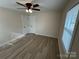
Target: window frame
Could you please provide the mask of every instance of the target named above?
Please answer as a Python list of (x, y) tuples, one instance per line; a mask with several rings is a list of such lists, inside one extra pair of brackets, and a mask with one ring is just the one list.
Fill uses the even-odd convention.
[[(72, 46), (73, 45), (74, 39), (73, 39), (76, 31), (75, 32), (77, 25), (78, 24), (79, 20), (77, 20), (77, 19), (79, 19), (78, 16), (79, 16), (79, 10), (78, 10), (77, 18), (76, 18), (75, 26), (74, 26), (74, 30), (72, 35), (71, 42), (70, 42), (70, 46), (69, 46), (68, 52), (71, 52)], [(75, 3), (72, 7), (68, 9), (67, 12), (68, 12), (79, 4), (79, 2)], [(67, 52), (63, 44), (63, 47), (66, 54)], [(66, 16), (67, 16), (67, 13), (66, 13)], [(66, 17), (65, 18), (66, 19)], [(64, 30), (63, 31), (64, 32)], [(66, 20), (65, 20), (66, 21)], [(65, 24), (64, 25), (65, 25)], [(63, 35), (62, 36), (63, 36)], [(63, 43), (63, 42), (62, 42)]]

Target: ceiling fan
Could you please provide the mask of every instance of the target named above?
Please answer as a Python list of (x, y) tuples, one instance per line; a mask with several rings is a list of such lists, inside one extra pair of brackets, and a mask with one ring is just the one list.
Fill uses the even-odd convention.
[(40, 6), (39, 4), (27, 3), (23, 4), (18, 2), (15, 2), (18, 4), (24, 7), (25, 8), (19, 8), (22, 9), (26, 9), (26, 12), (28, 12), (32, 13), (32, 10), (39, 11), (41, 10), (36, 8)]

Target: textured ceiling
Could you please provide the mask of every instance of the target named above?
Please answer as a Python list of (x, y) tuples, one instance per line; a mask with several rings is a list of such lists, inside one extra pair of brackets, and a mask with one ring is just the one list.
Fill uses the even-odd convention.
[(24, 4), (27, 2), (31, 2), (32, 1), (34, 3), (39, 3), (40, 4), (40, 8), (43, 10), (59, 10), (57, 11), (61, 10), (62, 10), (62, 9), (67, 2), (69, 0), (0, 0), (0, 7), (8, 8), (12, 9), (17, 10), (17, 8), (23, 7), (18, 5), (17, 6), (16, 1), (18, 1)]

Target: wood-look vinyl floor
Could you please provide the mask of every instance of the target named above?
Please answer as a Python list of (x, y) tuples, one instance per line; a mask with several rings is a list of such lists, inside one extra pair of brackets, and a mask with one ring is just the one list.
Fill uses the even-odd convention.
[(1, 47), (0, 50), (0, 59), (59, 59), (59, 57), (57, 56), (59, 53), (59, 51), (57, 39), (52, 38), (44, 36), (38, 35), (33, 35), (35, 34), (31, 35), (33, 34), (30, 34), (26, 35), (27, 36), (21, 38), (18, 40), (12, 43), (14, 44), (12, 46), (8, 45), (4, 47)]

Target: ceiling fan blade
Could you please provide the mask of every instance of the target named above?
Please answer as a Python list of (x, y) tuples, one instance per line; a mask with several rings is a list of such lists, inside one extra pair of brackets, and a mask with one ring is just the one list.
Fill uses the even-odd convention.
[(36, 9), (32, 8), (32, 10), (40, 11), (40, 9)]
[(27, 7), (25, 5), (18, 2), (15, 2), (18, 4), (22, 6)]
[(33, 7), (39, 7), (39, 4), (34, 4)]

